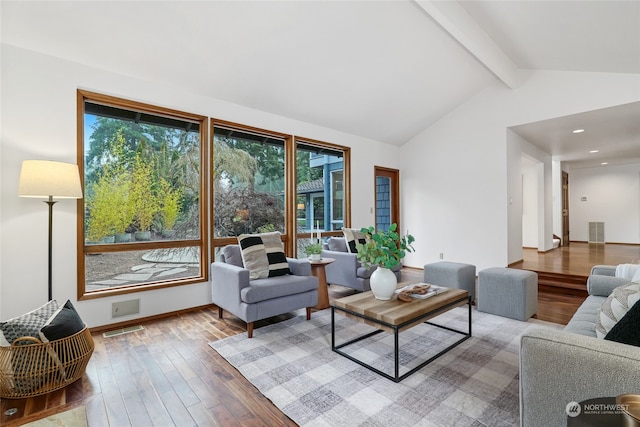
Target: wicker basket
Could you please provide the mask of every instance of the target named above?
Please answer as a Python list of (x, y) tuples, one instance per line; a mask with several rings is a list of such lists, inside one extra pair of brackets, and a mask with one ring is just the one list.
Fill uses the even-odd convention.
[(77, 380), (84, 374), (86, 367), (94, 349), (94, 343), (90, 331), (85, 327), (82, 331), (65, 338), (44, 343), (35, 338), (26, 337), (16, 340), (13, 345), (6, 347), (0, 346), (0, 398), (25, 398), (45, 394), (61, 388)]

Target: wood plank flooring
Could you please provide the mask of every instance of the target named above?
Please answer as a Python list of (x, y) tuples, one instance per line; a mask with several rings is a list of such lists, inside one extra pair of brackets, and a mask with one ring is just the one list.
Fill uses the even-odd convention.
[[(96, 349), (83, 378), (64, 389), (42, 396), (26, 399), (1, 399), (0, 404), (0, 425), (8, 427), (16, 426), (82, 405), (86, 406), (90, 427), (153, 426), (296, 426), (294, 422), (289, 419), (209, 346), (207, 342), (246, 332), (245, 323), (230, 315), (218, 320), (216, 307), (212, 306), (151, 321), (134, 323), (144, 325), (144, 330), (104, 339), (101, 333), (93, 333)], [(595, 264), (616, 264), (640, 259), (640, 245), (606, 245), (593, 248), (586, 244), (572, 243), (569, 249), (556, 250), (551, 253), (539, 254), (534, 250), (526, 250), (522, 268), (536, 270), (542, 267), (571, 274), (576, 270), (587, 271)], [(555, 292), (540, 291), (537, 318), (558, 323), (565, 323), (585, 297), (573, 295), (569, 291)], [(330, 285), (330, 300), (354, 293), (349, 289)], [(403, 274), (406, 280), (422, 281), (422, 269), (404, 269)], [(293, 317), (294, 313), (256, 323), (255, 335), (260, 333), (259, 326)], [(16, 407), (17, 413), (12, 416), (5, 415), (5, 411)]]

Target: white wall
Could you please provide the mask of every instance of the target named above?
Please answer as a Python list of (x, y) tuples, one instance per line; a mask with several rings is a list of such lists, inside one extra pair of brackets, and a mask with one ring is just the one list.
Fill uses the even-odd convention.
[[(521, 258), (522, 230), (521, 215), (510, 208), (520, 202), (517, 194), (521, 179), (520, 166), (521, 153), (516, 150), (507, 151), (508, 127), (640, 100), (640, 79), (637, 75), (543, 71), (528, 73), (521, 87), (511, 90), (497, 82), (448, 114), (402, 147), (402, 222), (416, 238), (416, 252), (407, 256), (404, 264), (420, 267), (429, 262), (436, 261), (442, 251), (446, 260), (472, 263), (479, 269), (495, 266), (504, 266)], [(545, 192), (549, 208), (545, 215), (552, 217), (551, 173), (545, 171)], [(553, 232), (551, 218), (542, 231), (551, 238)]]
[(538, 164), (524, 156), (522, 158), (522, 191), (523, 195), (522, 202), (522, 247), (538, 248), (538, 219), (539, 221), (538, 209), (539, 205), (538, 200)]
[[(604, 222), (605, 242), (640, 244), (640, 163), (624, 165), (609, 165), (590, 168), (572, 168), (569, 172), (569, 191), (570, 237), (571, 241), (588, 241), (588, 222)], [(586, 201), (581, 201), (582, 197), (586, 197)]]
[[(33, 309), (47, 301), (47, 206), (41, 201), (16, 197), (21, 162), (26, 159), (45, 159), (76, 162), (76, 89), (84, 89), (276, 131), (289, 133), (352, 147), (352, 220), (354, 224), (373, 224), (373, 214), (369, 212), (374, 202), (373, 165), (400, 168), (397, 147), (209, 98), (185, 92), (149, 81), (141, 81), (7, 45), (2, 45), (1, 85), (2, 101), (0, 164), (1, 195), (0, 228), (0, 320), (12, 317)], [(210, 300), (209, 284), (205, 283), (85, 301), (76, 302), (76, 215), (74, 201), (65, 200), (57, 203), (54, 210), (53, 265), (54, 298), (61, 300), (71, 299), (88, 326), (111, 324), (111, 302), (141, 297), (140, 315), (117, 318), (122, 321), (208, 304)]]
[(563, 237), (562, 210), (562, 164), (558, 161), (552, 161), (552, 177), (553, 219), (553, 233), (561, 238)]

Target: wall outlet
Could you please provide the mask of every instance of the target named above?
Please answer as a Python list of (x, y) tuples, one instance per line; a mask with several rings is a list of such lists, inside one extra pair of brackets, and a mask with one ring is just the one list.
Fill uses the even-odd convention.
[(112, 303), (112, 318), (133, 314), (136, 314), (140, 312), (139, 307), (140, 302), (139, 298), (134, 300), (116, 302)]
[(444, 254), (442, 253), (440, 253), (439, 256), (440, 259), (444, 259)]

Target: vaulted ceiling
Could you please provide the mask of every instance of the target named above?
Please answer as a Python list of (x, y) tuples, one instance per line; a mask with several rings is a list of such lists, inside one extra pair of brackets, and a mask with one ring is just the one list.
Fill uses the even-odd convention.
[[(179, 89), (397, 145), (402, 144), (496, 80), (508, 88), (517, 88), (524, 69), (559, 70), (640, 74), (640, 1), (309, 1), (5, 1), (0, 2), (1, 42), (127, 75), (174, 86)], [(569, 153), (570, 148), (553, 148), (551, 152)], [(536, 141), (533, 128), (523, 129)]]

